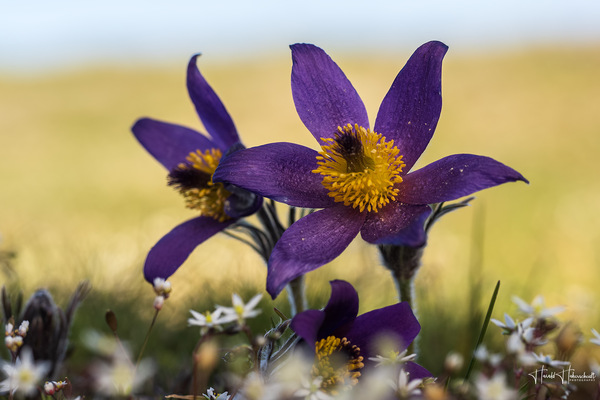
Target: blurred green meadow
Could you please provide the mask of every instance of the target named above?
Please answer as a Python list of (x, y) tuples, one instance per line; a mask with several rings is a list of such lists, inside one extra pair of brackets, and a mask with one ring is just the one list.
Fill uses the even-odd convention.
[[(496, 281), (502, 282), (494, 317), (517, 310), (510, 300), (514, 294), (528, 301), (542, 293), (549, 305), (566, 305), (562, 320), (575, 320), (587, 335), (592, 327), (600, 328), (600, 178), (600, 47), (576, 48), (544, 48), (483, 54), (447, 54), (443, 72), (443, 111), (436, 133), (417, 167), (453, 153), (472, 153), (490, 156), (520, 171), (532, 184), (512, 183), (478, 193), (471, 206), (444, 217), (433, 229), (417, 281), (417, 305), (422, 327), (420, 346), (425, 367), (437, 372), (447, 351), (456, 350), (468, 355)], [(89, 279), (94, 289), (77, 316), (73, 333), (74, 359), (84, 360), (85, 354), (77, 345), (80, 333), (90, 328), (106, 332), (103, 313), (110, 308), (118, 314), (121, 336), (139, 346), (153, 313), (153, 292), (141, 275), (146, 252), (166, 231), (195, 214), (183, 207), (183, 199), (166, 184), (166, 172), (134, 139), (129, 129), (137, 118), (147, 116), (203, 130), (185, 90), (186, 59), (172, 60), (172, 66), (97, 66), (38, 75), (0, 74), (0, 252), (14, 252), (15, 257), (0, 265), (0, 281), (14, 292), (20, 288), (27, 297), (38, 287), (48, 288), (62, 306), (80, 280)], [(175, 369), (192, 352), (198, 332), (186, 326), (189, 308), (201, 311), (228, 302), (232, 292), (242, 293), (246, 299), (264, 289), (266, 270), (259, 257), (239, 243), (221, 234), (199, 247), (171, 280), (174, 290), (161, 314), (147, 353)], [(289, 82), (291, 64), (287, 51), (272, 58), (216, 62), (207, 54), (199, 58), (199, 67), (229, 110), (247, 147), (277, 141), (291, 141), (316, 148), (317, 144), (296, 115)], [(376, 249), (357, 239), (338, 260), (308, 275), (309, 301), (313, 307), (321, 307), (329, 296), (328, 280), (340, 278), (355, 284), (361, 298), (361, 313), (396, 302), (396, 293), (388, 272), (381, 267)], [(364, 100), (373, 124), (380, 101), (410, 53), (378, 55), (336, 54), (334, 49), (326, 49), (343, 69)], [(269, 322), (273, 305), (286, 311), (285, 294), (273, 302), (265, 294), (263, 319), (256, 324)], [(488, 330), (488, 341), (500, 340), (497, 328)]]

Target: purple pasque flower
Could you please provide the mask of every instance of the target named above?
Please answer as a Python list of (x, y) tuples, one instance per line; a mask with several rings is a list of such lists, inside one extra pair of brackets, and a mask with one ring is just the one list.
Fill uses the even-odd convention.
[(143, 118), (137, 121), (132, 128), (134, 135), (146, 150), (160, 162), (168, 171), (168, 184), (176, 188), (184, 197), (187, 207), (196, 211), (201, 215), (177, 226), (158, 241), (148, 254), (144, 267), (144, 275), (146, 280), (151, 283), (157, 278), (166, 279), (175, 272), (197, 246), (215, 234), (227, 228), (240, 218), (251, 214), (260, 208), (262, 201), (261, 197), (233, 185), (214, 182), (212, 176), (217, 166), (223, 157), (243, 148), (233, 121), (217, 95), (201, 74), (196, 64), (197, 54), (190, 59), (187, 69), (187, 86), (190, 97), (203, 124), (210, 136), (206, 136), (189, 128), (148, 118)]
[(344, 250), (359, 232), (364, 240), (373, 244), (420, 246), (427, 240), (422, 224), (431, 211), (429, 204), (450, 201), (502, 183), (520, 180), (528, 182), (520, 173), (488, 157), (466, 154), (457, 154), (443, 158), (420, 169), (409, 173), (431, 139), (441, 113), (441, 65), (448, 46), (434, 41), (423, 45), (417, 49), (397, 76), (381, 104), (373, 130), (370, 129), (366, 110), (357, 92), (342, 71), (322, 49), (310, 44), (291, 45), (293, 63), (291, 84), (296, 109), (302, 121), (322, 147), (320, 152), (292, 143), (273, 143), (238, 152), (221, 164), (214, 175), (216, 181), (228, 182), (289, 205), (322, 210), (310, 214), (294, 223), (283, 235), (275, 247), (269, 261), (267, 289), (272, 296), (276, 296), (288, 282), (333, 260)]
[[(398, 346), (394, 349), (387, 348), (384, 350), (401, 354), (420, 332), (420, 325), (408, 304), (404, 302), (371, 311), (358, 316), (359, 302), (358, 294), (351, 284), (342, 280), (330, 281), (331, 287), (331, 297), (323, 310), (309, 310), (299, 313), (292, 319), (291, 328), (315, 355), (315, 366), (312, 370), (318, 372), (322, 366), (331, 371), (331, 366), (337, 372), (330, 377), (331, 382), (323, 381), (327, 385), (345, 381), (356, 381), (365, 365), (376, 366), (373, 361), (382, 349), (381, 345), (383, 341), (387, 343), (394, 342)], [(410, 375), (412, 380), (432, 376), (426, 369), (411, 361), (399, 363)], [(344, 364), (335, 366), (332, 354), (340, 354)]]

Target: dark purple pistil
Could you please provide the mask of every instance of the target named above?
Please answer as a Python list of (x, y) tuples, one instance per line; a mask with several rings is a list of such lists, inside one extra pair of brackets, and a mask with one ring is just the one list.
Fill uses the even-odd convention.
[(347, 162), (347, 172), (362, 172), (366, 169), (372, 167), (373, 161), (367, 157), (364, 157), (363, 150), (363, 145), (359, 138), (354, 133), (344, 132), (346, 133), (336, 135), (335, 141), (338, 146), (338, 150), (340, 154)]
[(176, 188), (181, 191), (192, 189), (199, 189), (206, 188), (211, 180), (212, 176), (189, 165), (184, 164), (178, 166), (172, 170), (170, 172), (168, 176), (168, 185)]

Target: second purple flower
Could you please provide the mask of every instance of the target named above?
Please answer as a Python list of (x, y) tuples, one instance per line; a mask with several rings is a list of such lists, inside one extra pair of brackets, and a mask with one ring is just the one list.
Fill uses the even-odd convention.
[(187, 207), (198, 212), (199, 216), (180, 224), (160, 239), (150, 251), (145, 261), (144, 270), (145, 279), (152, 284), (156, 278), (166, 279), (176, 271), (196, 247), (207, 239), (229, 227), (240, 219), (257, 211), (263, 202), (261, 197), (233, 185), (213, 182), (213, 173), (224, 156), (243, 148), (233, 121), (217, 95), (201, 74), (196, 64), (197, 55), (190, 59), (187, 69), (187, 85), (189, 94), (198, 114), (210, 137), (183, 126), (146, 118), (139, 119), (132, 128), (134, 135), (146, 150), (160, 162), (168, 171), (168, 183), (179, 191), (185, 199)]

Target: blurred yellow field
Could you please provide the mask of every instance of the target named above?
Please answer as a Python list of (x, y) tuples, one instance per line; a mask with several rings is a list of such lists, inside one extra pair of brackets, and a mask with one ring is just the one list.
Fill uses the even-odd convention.
[[(419, 166), (453, 153), (472, 153), (490, 156), (521, 171), (532, 184), (515, 183), (477, 193), (473, 206), (450, 215), (434, 228), (416, 286), (426, 315), (442, 307), (460, 314), (469, 307), (472, 283), (482, 282), (482, 297), (474, 300), (485, 305), (497, 279), (502, 281), (498, 308), (506, 310), (514, 293), (528, 300), (542, 292), (550, 304), (566, 304), (570, 317), (579, 319), (583, 327), (597, 326), (600, 276), (600, 183), (598, 176), (600, 141), (600, 78), (600, 46), (577, 49), (547, 49), (479, 55), (454, 54), (451, 48), (443, 69), (443, 112), (436, 133)], [(166, 172), (134, 139), (129, 128), (138, 117), (147, 116), (202, 129), (185, 89), (185, 59), (173, 61), (174, 67), (97, 67), (38, 76), (0, 76), (0, 250), (17, 252), (11, 269), (1, 270), (2, 280), (11, 286), (20, 286), (28, 293), (40, 286), (72, 290), (78, 281), (88, 278), (97, 290), (152, 302), (152, 294), (141, 273), (145, 253), (166, 231), (195, 214), (184, 208), (180, 196), (166, 186)], [(217, 63), (207, 54), (199, 59), (200, 68), (229, 110), (247, 147), (274, 141), (289, 141), (316, 147), (316, 143), (296, 115), (289, 85), (290, 65), (287, 54), (267, 59)], [(173, 278), (173, 304), (189, 304), (201, 296), (229, 297), (232, 290), (263, 288), (266, 272), (258, 256), (229, 238), (220, 235), (200, 247)], [(396, 295), (387, 272), (380, 265), (375, 249), (357, 239), (338, 261), (307, 276), (327, 297), (327, 278), (343, 278), (357, 285), (364, 310), (393, 303)], [(372, 120), (389, 85), (410, 54), (380, 55), (358, 63), (353, 55), (333, 54), (364, 100)]]

